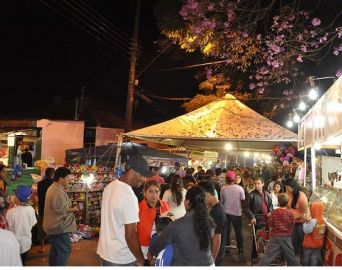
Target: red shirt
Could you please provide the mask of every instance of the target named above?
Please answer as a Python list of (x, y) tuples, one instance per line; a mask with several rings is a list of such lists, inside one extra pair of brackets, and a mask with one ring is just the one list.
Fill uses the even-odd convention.
[(294, 224), (294, 217), (291, 211), (288, 210), (283, 208), (278, 208), (273, 211), (269, 219), (269, 226), (271, 230), (270, 233), (271, 236), (291, 236)]
[(266, 200), (265, 195), (265, 193), (263, 192), (259, 193), (261, 194), (262, 200), (262, 209), (263, 219), (262, 223), (265, 224), (267, 223), (267, 219), (268, 209)]
[(162, 177), (158, 175), (154, 175), (150, 177), (148, 179), (147, 177), (145, 181), (146, 183), (150, 181), (155, 181), (160, 184), (163, 184), (165, 182), (163, 177)]

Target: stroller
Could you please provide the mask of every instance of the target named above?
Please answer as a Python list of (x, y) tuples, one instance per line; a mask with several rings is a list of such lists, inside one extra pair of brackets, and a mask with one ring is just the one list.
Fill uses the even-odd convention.
[[(253, 232), (254, 242), (256, 249), (257, 254), (260, 255), (262, 254), (264, 256), (268, 244), (270, 240), (270, 236), (268, 226), (266, 226), (261, 229), (255, 230), (255, 226), (256, 225), (252, 224), (252, 228)], [(285, 266), (286, 264), (282, 258), (277, 258), (273, 263), (268, 266)], [(255, 265), (258, 265), (258, 261), (252, 259), (250, 260), (250, 264), (251, 266)]]

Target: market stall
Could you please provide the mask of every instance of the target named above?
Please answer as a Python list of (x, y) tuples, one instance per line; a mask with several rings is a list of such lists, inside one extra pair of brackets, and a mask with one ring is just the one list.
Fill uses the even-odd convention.
[[(342, 170), (341, 161), (342, 135), (342, 77), (340, 77), (317, 102), (299, 123), (298, 149), (304, 150), (305, 156), (305, 160), (304, 164), (306, 164), (306, 153), (308, 148), (311, 148), (312, 188), (314, 192), (309, 201), (322, 201), (325, 205), (325, 217), (327, 221), (328, 231), (325, 244), (325, 264), (331, 266), (342, 266), (342, 213), (340, 210), (342, 203), (342, 195), (339, 181)], [(322, 180), (317, 184), (317, 174), (316, 153), (317, 149), (332, 149), (340, 155), (340, 163), (336, 157), (322, 158), (328, 161), (320, 163), (322, 171), (320, 173)]]
[(297, 143), (297, 134), (275, 123), (263, 116), (259, 114), (238, 100), (232, 94), (227, 94), (224, 98), (214, 101), (209, 104), (191, 112), (164, 122), (124, 134), (124, 137), (156, 142), (174, 146), (180, 146), (185, 148), (189, 151), (208, 151), (233, 155), (237, 161), (239, 157), (255, 159), (255, 157), (270, 154), (274, 145), (287, 142)]

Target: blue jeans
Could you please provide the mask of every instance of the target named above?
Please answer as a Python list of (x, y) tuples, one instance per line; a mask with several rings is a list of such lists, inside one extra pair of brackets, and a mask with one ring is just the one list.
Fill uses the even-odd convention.
[(317, 249), (303, 248), (303, 266), (323, 266), (322, 252), (321, 249)]
[(136, 266), (136, 261), (126, 264), (119, 264), (110, 262), (105, 260), (101, 258), (101, 265), (104, 266), (129, 266), (127, 267), (132, 266)]
[(69, 256), (71, 253), (71, 243), (69, 233), (60, 233), (62, 234), (50, 235), (49, 236), (50, 243), (49, 262), (49, 266), (67, 266)]

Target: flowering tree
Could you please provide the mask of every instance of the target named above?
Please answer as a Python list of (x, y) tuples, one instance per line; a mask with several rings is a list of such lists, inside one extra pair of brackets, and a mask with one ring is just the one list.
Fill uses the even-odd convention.
[[(164, 36), (178, 43), (180, 47), (188, 52), (201, 51), (206, 58), (212, 60), (224, 60), (227, 67), (232, 68), (236, 71), (247, 75), (249, 89), (255, 91), (255, 95), (266, 95), (270, 93), (272, 86), (281, 84), (288, 86), (280, 88), (282, 93), (290, 100), (296, 93), (296, 89), (289, 85), (294, 79), (301, 75), (301, 66), (304, 62), (321, 61), (327, 54), (332, 53), (337, 56), (342, 52), (342, 33), (341, 16), (342, 4), (335, 0), (336, 6), (335, 13), (329, 13), (330, 21), (324, 20), (317, 17), (324, 4), (319, 1), (300, 1), (292, 0), (284, 1), (268, 0), (185, 0), (183, 1), (176, 1), (178, 6), (178, 14), (171, 16), (163, 17), (162, 21), (169, 20), (167, 24), (160, 23)], [(213, 75), (213, 70), (208, 70), (209, 78)]]

